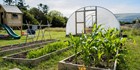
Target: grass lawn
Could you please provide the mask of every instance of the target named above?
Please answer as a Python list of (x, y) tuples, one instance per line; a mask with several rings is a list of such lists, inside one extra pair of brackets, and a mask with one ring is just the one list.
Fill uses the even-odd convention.
[[(31, 38), (29, 36), (27, 42), (31, 42), (33, 39), (34, 41), (38, 39), (37, 38), (39, 32), (39, 36), (38, 40), (40, 40), (44, 39), (42, 40), (47, 39), (51, 39), (49, 38), (54, 39), (60, 39), (61, 40), (66, 39), (65, 36), (65, 29), (63, 28), (52, 28), (48, 29), (45, 29), (45, 34), (43, 39), (42, 36), (42, 31), (40, 31), (40, 34), (39, 31), (40, 30), (37, 30), (35, 36), (37, 37)], [(3, 40), (5, 39), (0, 39), (0, 48), (1, 46), (10, 45), (24, 43), (26, 42), (26, 36), (21, 36), (21, 39), (16, 40), (11, 38), (9, 39), (7, 39)], [(6, 34), (8, 33), (4, 30), (2, 30), (1, 29), (0, 34)], [(18, 30), (14, 30), (16, 34), (20, 35), (20, 31)], [(26, 32), (24, 29), (23, 32)]]
[(128, 51), (126, 55), (126, 58), (124, 59), (126, 59), (124, 63), (119, 64), (119, 69), (117, 70), (140, 70), (140, 65), (139, 67), (140, 63), (140, 57), (139, 59), (140, 55), (140, 36), (138, 35), (134, 35), (133, 29), (128, 27), (123, 28), (123, 27), (121, 28), (125, 31), (123, 33), (127, 35), (128, 35), (128, 39), (125, 46), (126, 46)]
[(139, 67), (140, 63), (140, 36), (137, 36), (133, 37), (133, 40), (136, 40), (133, 42), (132, 40), (128, 42), (130, 43), (127, 43), (128, 51), (128, 53), (126, 57), (126, 63), (129, 70), (140, 70), (140, 65)]
[[(127, 55), (126, 53), (126, 58), (125, 62), (124, 62), (120, 64), (119, 63), (119, 67), (118, 70), (140, 70), (140, 57), (139, 59), (140, 55), (140, 36), (138, 35), (130, 35), (133, 34), (132, 31), (132, 29), (130, 28), (123, 28), (123, 27), (121, 28), (125, 31), (123, 33), (128, 35), (128, 39), (125, 46), (127, 47), (128, 51)], [(68, 51), (56, 56), (54, 56), (50, 59), (39, 64), (37, 65), (39, 66), (33, 67), (29, 67), (21, 65), (15, 64), (16, 63), (6, 62), (1, 59), (0, 60), (0, 70), (8, 70), (14, 68), (20, 68), (22, 70), (57, 70), (58, 68), (57, 66), (59, 61), (75, 53), (73, 51), (72, 49)], [(55, 28), (57, 29), (51, 29), (50, 32), (51, 34), (51, 38), (56, 39), (66, 40), (70, 38), (65, 38), (65, 32), (64, 32), (65, 30), (63, 29), (59, 31), (56, 31), (60, 28)], [(0, 40), (0, 44), (1, 46), (4, 45), (13, 44), (18, 43), (25, 42), (25, 37), (23, 36), (20, 40), (16, 40), (10, 39), (12, 40)], [(45, 38), (49, 38), (49, 34), (48, 36), (49, 33), (47, 31), (49, 30), (46, 30)], [(17, 31), (15, 32), (19, 33), (19, 31)], [(31, 40), (32, 39), (28, 40), (31, 41)], [(40, 38), (41, 40), (41, 37)]]

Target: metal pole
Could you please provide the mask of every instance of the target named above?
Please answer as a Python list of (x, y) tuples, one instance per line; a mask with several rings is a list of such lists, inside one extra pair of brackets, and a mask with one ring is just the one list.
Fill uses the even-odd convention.
[(92, 26), (94, 24), (93, 21), (93, 15), (91, 15), (92, 21)]
[(86, 11), (84, 7), (84, 33), (86, 33)]
[(75, 11), (75, 32), (77, 36), (77, 11)]
[(97, 6), (95, 6), (95, 22), (97, 28)]

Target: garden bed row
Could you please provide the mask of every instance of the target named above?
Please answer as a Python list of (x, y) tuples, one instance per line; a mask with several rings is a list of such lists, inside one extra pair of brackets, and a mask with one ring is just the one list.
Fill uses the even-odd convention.
[[(121, 32), (116, 29), (110, 29), (106, 30), (101, 28), (101, 26), (100, 24), (97, 28), (96, 24), (92, 27), (94, 27), (92, 30), (93, 32), (89, 34), (82, 34), (81, 37), (75, 37), (71, 35), (70, 34), (70, 38), (71, 38), (69, 43), (74, 47), (74, 51), (75, 55), (69, 57), (59, 62), (58, 66), (58, 70), (116, 70), (117, 62), (117, 60), (121, 62), (122, 61), (124, 61), (124, 54), (128, 52), (127, 51), (126, 47), (124, 47), (126, 39), (119, 36), (120, 33)], [(80, 53), (78, 52), (81, 51)], [(119, 51), (119, 55), (118, 53)]]
[(40, 47), (40, 45), (42, 45), (53, 42), (58, 41), (54, 39), (47, 39), (49, 40), (44, 40), (31, 42), (27, 43), (18, 44), (5, 46), (0, 47), (0, 56), (2, 56), (6, 54), (9, 54), (18, 52), (22, 50), (27, 50), (25, 49), (33, 48)]
[[(14, 62), (18, 64), (30, 66), (35, 66), (39, 63), (43, 61), (47, 60), (55, 55), (58, 55), (72, 48), (70, 45), (69, 47), (65, 47), (65, 48), (54, 51), (41, 56), (34, 58), (27, 58), (27, 54), (32, 51), (34, 51), (32, 50), (30, 50), (18, 53), (10, 55), (4, 57), (2, 58), (6, 61)], [(35, 49), (33, 50), (40, 49), (41, 48), (39, 48), (37, 48)]]
[[(73, 61), (77, 54), (78, 58), (81, 54), (81, 52), (79, 52), (79, 53), (71, 56), (63, 60), (59, 61), (58, 66), (58, 70), (116, 70), (117, 64), (117, 60), (115, 60), (115, 62), (113, 64), (112, 68), (102, 68), (89, 66), (89, 67), (82, 64), (78, 63), (77, 64), (73, 63)], [(80, 59), (79, 61), (81, 61)], [(118, 53), (117, 52), (117, 54), (118, 54)]]

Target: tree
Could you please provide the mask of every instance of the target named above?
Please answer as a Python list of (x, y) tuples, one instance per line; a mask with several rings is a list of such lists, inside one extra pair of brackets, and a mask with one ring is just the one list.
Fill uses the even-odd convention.
[(26, 23), (26, 21), (31, 23), (32, 24), (38, 24), (39, 23), (34, 17), (34, 16), (27, 11), (23, 10), (23, 23)]
[[(68, 19), (67, 17), (64, 17), (65, 21), (65, 23), (67, 23)], [(67, 24), (65, 24), (65, 25), (66, 25)]]
[(40, 10), (45, 14), (49, 13), (48, 12), (48, 6), (41, 3), (38, 5), (38, 9)]
[(47, 22), (47, 18), (42, 11), (37, 8), (34, 7), (29, 10), (29, 12), (34, 16), (35, 20), (36, 18), (39, 22), (42, 21), (42, 24), (46, 24)]
[(62, 17), (56, 16), (54, 17), (53, 18), (52, 23), (52, 27), (65, 27), (65, 19)]
[(140, 23), (140, 19), (136, 18), (138, 19), (133, 20), (132, 23), (136, 23), (137, 20), (139, 24)]
[(18, 8), (25, 10), (27, 10), (27, 7), (29, 7), (29, 5), (26, 5), (25, 1), (23, 0), (16, 0), (16, 4), (17, 2), (16, 6), (17, 4)]
[(48, 12), (48, 7), (49, 6), (45, 5), (43, 7), (43, 13), (47, 14)]
[(27, 7), (30, 7), (27, 5), (26, 4), (24, 0), (3, 0), (6, 5), (17, 5), (19, 9), (27, 10)]
[(14, 0), (3, 0), (6, 5), (12, 5), (16, 2)]
[(53, 10), (48, 13), (48, 18), (52, 25), (52, 27), (65, 27), (66, 25), (67, 18), (62, 16), (64, 15), (60, 12), (55, 10)]
[(54, 16), (52, 17), (57, 16), (63, 16), (63, 14), (61, 12), (54, 10), (51, 11), (47, 14), (50, 16)]
[(40, 21), (42, 16), (44, 16), (43, 12), (41, 11), (37, 8), (34, 7), (29, 10), (29, 11), (34, 17), (35, 18), (39, 21)]

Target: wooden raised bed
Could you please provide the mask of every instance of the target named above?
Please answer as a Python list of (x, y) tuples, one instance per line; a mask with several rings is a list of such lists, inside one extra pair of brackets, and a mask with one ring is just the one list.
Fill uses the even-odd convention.
[(18, 52), (22, 50), (25, 50), (31, 48), (42, 47), (39, 45), (42, 45), (53, 42), (58, 41), (58, 40), (53, 39), (50, 39), (46, 40), (36, 41), (32, 42), (19, 44), (11, 45), (0, 47), (0, 56), (2, 56), (6, 54), (9, 54)]
[[(72, 62), (68, 62), (75, 58), (75, 55), (73, 55), (63, 60), (58, 63), (58, 70), (116, 70), (117, 59), (116, 61), (115, 61), (113, 66), (115, 66), (110, 69), (101, 68), (93, 67), (86, 67), (86, 69), (79, 69), (85, 66), (78, 64), (73, 64)], [(80, 54), (81, 53), (76, 54), (79, 56)]]
[[(30, 59), (26, 58), (27, 53), (32, 50), (27, 51), (14, 54), (7, 56), (3, 57), (4, 60), (7, 61), (13, 62), (24, 65), (33, 66), (34, 66), (41, 62), (45, 60), (47, 60), (53, 56), (56, 55), (58, 55), (72, 48), (71, 46), (66, 48), (65, 48), (52, 52), (45, 55), (41, 56), (37, 58)], [(37, 47), (36, 49), (38, 49)]]

